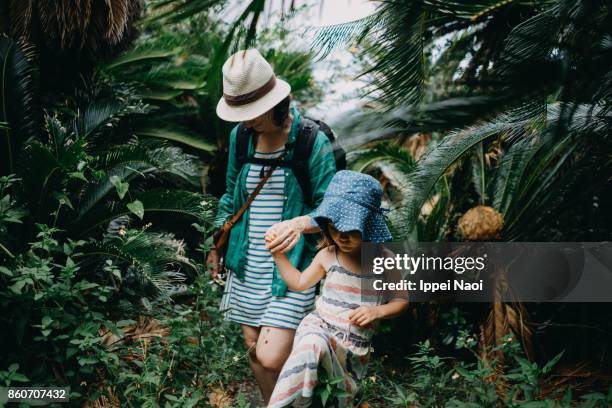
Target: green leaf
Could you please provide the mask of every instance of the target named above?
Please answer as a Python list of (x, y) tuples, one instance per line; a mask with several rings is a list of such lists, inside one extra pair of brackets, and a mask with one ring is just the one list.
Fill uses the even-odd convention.
[(172, 100), (183, 93), (181, 90), (169, 89), (148, 89), (139, 92), (140, 96), (146, 99), (150, 99), (166, 101)]
[(144, 216), (144, 207), (141, 201), (137, 200), (127, 204), (127, 208), (134, 214), (142, 220)]
[(50, 317), (46, 315), (42, 318), (42, 327), (45, 328), (49, 326), (53, 321), (54, 320)]
[(12, 271), (7, 268), (3, 266), (0, 266), (0, 273), (2, 273), (10, 277), (14, 276), (13, 275)]
[(21, 281), (18, 281), (14, 284), (9, 287), (13, 293), (17, 294), (21, 294), (22, 293), (22, 289), (25, 285), (26, 282), (23, 280), (19, 280)]
[(183, 128), (175, 126), (168, 126), (160, 125), (158, 126), (151, 126), (140, 128), (135, 130), (135, 134), (143, 136), (169, 140), (187, 145), (208, 152), (213, 152), (217, 150), (217, 147), (213, 144), (205, 140), (202, 135), (195, 133)]
[(324, 388), (321, 392), (320, 396), (321, 400), (323, 406), (325, 406), (329, 397), (331, 393), (327, 388)]
[(116, 323), (117, 328), (118, 327), (123, 327), (134, 324), (137, 322), (133, 320), (121, 320)]
[(78, 360), (79, 365), (83, 366), (87, 364), (94, 364), (98, 362), (98, 359), (87, 357), (80, 357), (76, 360)]
[(22, 374), (16, 373), (11, 376), (11, 380), (13, 381), (24, 382), (28, 382), (29, 380), (29, 378)]
[(155, 59), (161, 59), (178, 54), (182, 50), (179, 48), (175, 48), (171, 50), (165, 49), (159, 49), (155, 50), (149, 49), (141, 49), (131, 50), (126, 52), (104, 67), (104, 69), (110, 70), (111, 69), (121, 67), (128, 64), (139, 61)]
[(543, 374), (548, 374), (561, 358), (564, 353), (564, 351), (562, 351), (558, 354), (552, 359), (546, 363), (542, 369)]
[(152, 306), (148, 299), (144, 297), (142, 297), (141, 300), (141, 302), (143, 305), (147, 310), (151, 310), (152, 308)]
[(344, 377), (340, 376), (341, 377), (337, 377), (329, 381), (328, 383), (332, 385), (340, 383), (343, 381), (344, 381)]
[(73, 172), (69, 173), (69, 176), (73, 178), (79, 179), (83, 181), (88, 182), (87, 178), (85, 176), (82, 172)]
[(118, 195), (120, 199), (123, 199), (128, 190), (129, 186), (129, 182), (123, 182), (120, 177), (119, 177), (115, 175), (110, 177), (110, 181), (113, 186), (115, 186)]

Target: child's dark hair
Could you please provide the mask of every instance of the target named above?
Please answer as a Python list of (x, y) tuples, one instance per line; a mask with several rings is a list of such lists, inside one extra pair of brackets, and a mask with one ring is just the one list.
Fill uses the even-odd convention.
[(289, 115), (289, 111), (291, 99), (291, 95), (288, 96), (272, 108), (273, 112), (272, 113), (272, 117), (274, 124), (278, 127), (283, 127)]
[(317, 242), (317, 250), (318, 250), (329, 247), (335, 245), (335, 241), (332, 238), (329, 232), (329, 222), (320, 220), (319, 223), (321, 228), (322, 235), (321, 239)]

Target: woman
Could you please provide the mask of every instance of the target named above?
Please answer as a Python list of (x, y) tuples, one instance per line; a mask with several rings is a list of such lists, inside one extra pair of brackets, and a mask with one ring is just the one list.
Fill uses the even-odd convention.
[[(285, 252), (293, 264), (303, 269), (309, 264), (316, 250), (316, 236), (306, 238), (302, 233), (314, 233), (320, 231), (309, 215), (316, 208), (336, 170), (331, 144), (325, 133), (317, 132), (308, 165), (312, 196), (310, 201), (306, 199), (295, 176), (289, 168), (277, 167), (251, 204), (231, 230), (225, 260), (226, 268), (230, 271), (223, 299), (227, 318), (240, 324), (250, 357), (250, 365), (267, 404), (279, 373), (291, 350), (295, 330), (304, 316), (313, 308), (315, 294), (314, 289), (301, 293), (288, 290), (279, 273), (264, 240), (265, 233), (272, 230), (277, 238), (269, 244), (270, 248)], [(217, 105), (217, 114), (223, 120), (238, 122), (251, 131), (248, 143), (249, 156), (272, 159), (284, 154), (287, 161), (291, 160), (301, 118), (296, 108), (290, 108), (290, 85), (276, 77), (270, 65), (256, 50), (250, 49), (233, 54), (223, 66), (223, 96)], [(235, 126), (230, 135), (228, 168), (226, 178), (226, 192), (220, 199), (215, 225), (219, 227), (241, 208), (269, 167), (247, 162), (241, 166), (236, 161), (236, 142), (239, 126)], [(219, 255), (213, 249), (206, 260), (215, 278), (218, 273)]]

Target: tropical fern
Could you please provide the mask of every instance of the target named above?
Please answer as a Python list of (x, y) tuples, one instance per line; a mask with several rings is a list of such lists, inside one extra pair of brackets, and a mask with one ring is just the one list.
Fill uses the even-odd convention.
[[(197, 271), (197, 267), (185, 255), (184, 241), (176, 240), (172, 234), (133, 230), (127, 230), (121, 235), (113, 235), (105, 236), (101, 242), (93, 242), (76, 257), (89, 263), (102, 265), (98, 259), (104, 260), (108, 259), (125, 271), (122, 277), (123, 285), (145, 297), (156, 297), (167, 301), (170, 296), (185, 279), (185, 275), (182, 271), (186, 269)], [(99, 268), (97, 273), (101, 273)]]

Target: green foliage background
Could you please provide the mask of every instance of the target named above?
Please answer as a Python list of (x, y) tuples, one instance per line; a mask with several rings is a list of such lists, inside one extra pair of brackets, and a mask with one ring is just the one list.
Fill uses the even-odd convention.
[[(393, 209), (388, 220), (396, 239), (428, 241), (462, 240), (456, 220), (478, 204), (496, 209), (503, 218), (502, 241), (608, 241), (612, 227), (611, 160), (612, 18), (609, 3), (584, 0), (446, 2), (434, 0), (394, 0), (381, 3), (372, 17), (310, 31), (315, 34), (311, 51), (296, 49), (284, 28), (301, 8), (300, 2), (288, 3), (278, 24), (266, 26), (261, 19), (270, 1), (253, 0), (240, 5), (241, 13), (229, 24), (218, 17), (230, 4), (216, 0), (170, 0), (60, 3), (8, 0), (0, 4), (0, 332), (0, 385), (69, 386), (74, 407), (90, 404), (155, 407), (254, 405), (247, 359), (238, 328), (223, 321), (218, 311), (220, 288), (211, 284), (202, 262), (210, 246), (211, 222), (224, 177), (229, 125), (217, 119), (214, 108), (221, 94), (220, 67), (234, 50), (255, 45), (292, 86), (294, 99), (305, 108), (321, 101), (325, 86), (313, 81), (313, 61), (349, 45), (369, 84), (362, 97), (368, 102), (335, 125), (353, 169), (377, 176), (385, 187), (385, 200)], [(453, 306), (418, 304), (396, 321), (386, 322), (375, 342), (370, 375), (360, 382), (359, 402), (374, 406), (523, 407), (609, 406), (612, 402), (609, 366), (612, 331), (607, 304), (510, 305), (501, 312), (490, 305)], [(338, 379), (322, 377), (316, 404), (333, 405)], [(491, 324), (505, 321), (504, 332), (488, 338)]]

